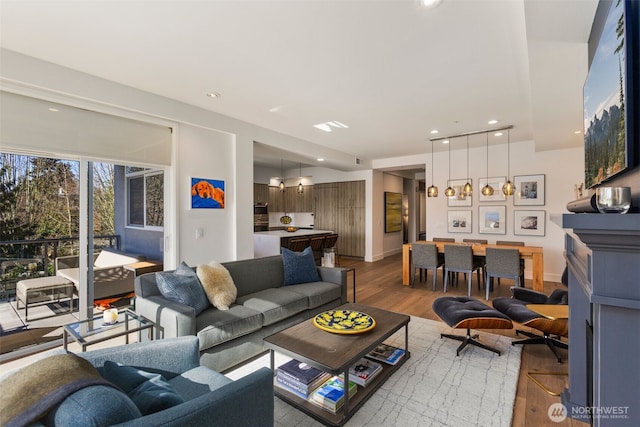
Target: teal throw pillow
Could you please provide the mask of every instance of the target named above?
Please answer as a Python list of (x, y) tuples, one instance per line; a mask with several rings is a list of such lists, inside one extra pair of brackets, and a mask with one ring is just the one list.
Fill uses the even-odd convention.
[(210, 305), (207, 297), (197, 276), (195, 271), (185, 263), (183, 261), (176, 270), (172, 272), (156, 272), (156, 279), (158, 288), (163, 296), (168, 299), (194, 308), (196, 316), (203, 311)]
[(110, 361), (105, 361), (102, 371), (103, 377), (121, 389), (132, 400), (143, 415), (147, 415), (156, 412), (184, 403), (184, 400), (160, 374), (148, 372), (135, 367), (126, 366)]
[(47, 426), (83, 427), (90, 426), (96, 427), (109, 426), (129, 421), (141, 417), (141, 412), (127, 395), (114, 387), (102, 385), (86, 387), (73, 393), (54, 408), (40, 421)]
[(320, 277), (318, 273), (313, 254), (312, 248), (310, 247), (305, 248), (303, 252), (295, 252), (283, 247), (281, 250), (282, 254), (284, 270), (284, 285), (292, 285), (304, 283), (320, 281)]

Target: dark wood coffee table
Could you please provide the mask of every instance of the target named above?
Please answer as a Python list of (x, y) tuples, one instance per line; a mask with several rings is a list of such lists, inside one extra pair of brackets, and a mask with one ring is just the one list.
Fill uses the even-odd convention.
[(274, 353), (277, 352), (288, 356), (334, 375), (344, 375), (346, 385), (350, 367), (381, 343), (403, 327), (405, 328), (405, 356), (395, 365), (387, 365), (383, 363), (383, 371), (378, 375), (365, 387), (358, 386), (358, 391), (352, 398), (346, 399), (342, 408), (335, 415), (285, 390), (275, 387), (275, 394), (281, 399), (327, 425), (340, 426), (344, 424), (389, 377), (396, 370), (411, 356), (408, 347), (408, 326), (410, 316), (354, 303), (348, 303), (335, 309), (360, 311), (373, 317), (376, 322), (375, 328), (365, 333), (349, 335), (336, 334), (324, 331), (314, 326), (310, 319), (267, 337), (264, 340), (271, 353), (271, 368), (274, 369)]

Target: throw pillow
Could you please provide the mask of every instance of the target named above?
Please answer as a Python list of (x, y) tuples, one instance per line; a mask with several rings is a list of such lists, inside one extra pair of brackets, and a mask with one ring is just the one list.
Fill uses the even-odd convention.
[(209, 302), (199, 281), (195, 271), (185, 263), (183, 261), (178, 268), (172, 272), (156, 272), (156, 279), (158, 288), (164, 297), (173, 301), (190, 306), (195, 310), (197, 316), (209, 306)]
[(61, 403), (49, 412), (45, 418), (40, 421), (45, 425), (50, 426), (81, 427), (92, 426), (97, 427), (114, 425), (135, 419), (142, 416), (139, 410), (134, 403), (125, 393), (111, 386), (90, 386), (82, 389), (70, 395)]
[(147, 415), (156, 412), (184, 403), (184, 400), (160, 374), (147, 372), (136, 367), (126, 366), (110, 361), (105, 361), (104, 366), (102, 371), (104, 378), (116, 385), (129, 396), (143, 415)]
[(295, 252), (283, 247), (282, 249), (282, 254), (284, 270), (284, 286), (297, 284), (320, 281), (320, 277), (318, 273), (313, 254), (312, 248), (310, 247), (305, 248), (302, 252)]
[(237, 294), (237, 289), (233, 280), (229, 272), (224, 266), (212, 260), (208, 265), (202, 264), (198, 266), (196, 272), (205, 293), (210, 303), (217, 308), (221, 310), (228, 310), (230, 305), (236, 300)]

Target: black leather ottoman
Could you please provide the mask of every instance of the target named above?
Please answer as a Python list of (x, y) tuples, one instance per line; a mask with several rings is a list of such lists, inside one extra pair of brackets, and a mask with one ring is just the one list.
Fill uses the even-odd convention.
[(453, 335), (447, 334), (441, 334), (441, 338), (446, 337), (463, 342), (458, 348), (456, 354), (459, 355), (461, 350), (468, 344), (474, 345), (496, 353), (501, 356), (501, 351), (477, 341), (478, 334), (471, 336), (470, 329), (511, 329), (513, 326), (511, 319), (497, 310), (473, 298), (463, 296), (458, 297), (445, 297), (437, 298), (433, 303), (433, 310), (441, 319), (451, 327), (456, 328), (467, 329), (466, 336)]

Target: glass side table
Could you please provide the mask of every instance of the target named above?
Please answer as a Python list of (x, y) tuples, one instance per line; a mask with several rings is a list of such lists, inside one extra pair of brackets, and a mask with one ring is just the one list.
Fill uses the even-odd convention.
[(68, 339), (70, 335), (82, 348), (83, 353), (88, 346), (102, 342), (111, 339), (124, 336), (127, 344), (129, 343), (129, 334), (136, 332), (138, 333), (138, 341), (141, 341), (142, 331), (148, 330), (149, 339), (153, 340), (155, 323), (137, 314), (129, 309), (124, 309), (118, 313), (118, 318), (116, 322), (112, 324), (104, 324), (102, 315), (89, 319), (63, 325), (63, 347), (67, 351)]

